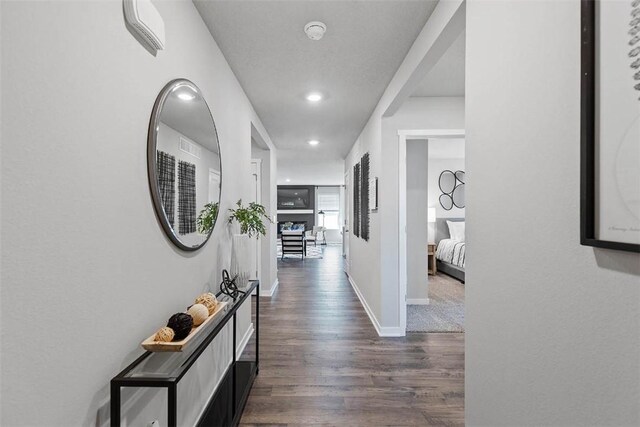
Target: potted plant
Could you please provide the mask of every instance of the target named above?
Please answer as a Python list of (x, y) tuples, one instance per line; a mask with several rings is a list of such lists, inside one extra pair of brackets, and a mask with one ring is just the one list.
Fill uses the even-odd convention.
[(240, 226), (240, 233), (251, 237), (255, 236), (257, 238), (261, 235), (266, 235), (266, 227), (263, 221), (265, 219), (270, 222), (272, 222), (270, 218), (266, 215), (266, 209), (260, 204), (253, 202), (249, 203), (248, 207), (242, 206), (242, 201), (241, 199), (236, 203), (237, 207), (236, 209), (229, 209), (230, 214), (229, 221), (230, 224), (236, 221)]
[(196, 223), (197, 223), (197, 231), (201, 234), (208, 235), (213, 228), (215, 224), (218, 215), (219, 207), (219, 202), (213, 203), (207, 203), (202, 210), (198, 216)]
[(240, 234), (235, 234), (232, 241), (231, 274), (235, 276), (239, 286), (245, 286), (251, 276), (250, 249), (249, 241), (255, 235), (256, 239), (261, 235), (266, 235), (265, 219), (271, 223), (271, 219), (267, 216), (265, 208), (260, 204), (252, 202), (247, 206), (243, 206), (242, 200), (238, 200), (236, 209), (230, 209), (229, 224), (238, 223), (240, 227)]

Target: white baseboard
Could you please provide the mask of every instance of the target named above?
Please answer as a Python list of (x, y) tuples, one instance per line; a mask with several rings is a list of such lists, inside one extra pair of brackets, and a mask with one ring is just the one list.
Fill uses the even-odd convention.
[(398, 337), (405, 336), (405, 332), (402, 328), (398, 327), (384, 327), (380, 325), (378, 320), (373, 312), (367, 303), (359, 289), (353, 280), (351, 276), (347, 275), (349, 281), (357, 296), (370, 319), (379, 336), (382, 337)]
[(254, 331), (254, 326), (252, 322), (245, 333), (245, 334), (238, 344), (236, 354), (236, 359), (239, 359), (242, 354)]
[(407, 305), (428, 305), (431, 303), (430, 302), (429, 298), (416, 298), (414, 299), (407, 299)]
[(263, 297), (271, 297), (274, 293), (279, 284), (279, 281), (276, 277), (276, 279), (272, 284), (270, 289), (263, 289), (261, 286), (260, 292), (260, 296)]

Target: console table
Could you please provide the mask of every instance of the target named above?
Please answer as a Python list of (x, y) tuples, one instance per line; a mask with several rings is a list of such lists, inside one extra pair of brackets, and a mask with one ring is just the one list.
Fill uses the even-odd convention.
[(168, 353), (146, 352), (111, 380), (111, 427), (119, 427), (121, 423), (121, 388), (126, 387), (143, 387), (166, 388), (168, 393), (168, 426), (177, 426), (177, 386), (180, 381), (205, 350), (228, 323), (232, 320), (233, 330), (232, 361), (230, 365), (197, 423), (198, 426), (236, 426), (239, 422), (250, 391), (259, 369), (259, 298), (256, 298), (255, 323), (255, 360), (236, 360), (237, 345), (236, 340), (236, 312), (247, 299), (251, 302), (250, 296), (255, 289), (258, 296), (260, 285), (258, 281), (250, 281), (246, 287), (239, 289), (245, 292), (235, 299), (220, 293), (216, 295), (219, 300), (229, 302), (223, 310), (224, 314), (213, 320), (207, 326), (208, 330), (201, 331), (195, 342), (183, 352)]

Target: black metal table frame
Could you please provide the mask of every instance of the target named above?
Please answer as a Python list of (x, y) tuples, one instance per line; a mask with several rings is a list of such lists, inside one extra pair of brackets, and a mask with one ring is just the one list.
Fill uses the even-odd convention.
[[(205, 338), (181, 365), (181, 371), (176, 377), (126, 377), (127, 374), (148, 357), (155, 353), (147, 351), (128, 366), (112, 379), (110, 385), (110, 423), (112, 427), (119, 427), (121, 423), (121, 388), (128, 387), (167, 388), (168, 396), (168, 426), (172, 427), (177, 426), (177, 385), (208, 346), (232, 318), (233, 328), (232, 361), (230, 366), (232, 370), (232, 413), (233, 425), (237, 424), (247, 399), (249, 390), (244, 390), (242, 402), (236, 402), (236, 384), (237, 380), (236, 373), (237, 358), (236, 337), (236, 312), (252, 294), (256, 290), (255, 349), (255, 373), (246, 387), (250, 389), (259, 370), (259, 303), (260, 285), (259, 281), (252, 281), (246, 289), (242, 289), (245, 293), (238, 297), (239, 299), (207, 335)], [(213, 396), (207, 403), (207, 408), (215, 396), (215, 392)], [(207, 415), (205, 413), (201, 419)]]

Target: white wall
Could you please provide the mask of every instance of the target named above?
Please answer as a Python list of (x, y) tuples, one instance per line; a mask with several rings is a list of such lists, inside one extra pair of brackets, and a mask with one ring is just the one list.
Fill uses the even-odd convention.
[[(121, 2), (1, 2), (2, 81), (2, 314), (1, 425), (104, 425), (108, 423), (109, 380), (142, 352), (138, 344), (177, 311), (184, 310), (197, 294), (218, 284), (221, 268), (229, 265), (231, 239), (224, 212), (239, 198), (249, 194), (251, 122), (272, 144), (239, 84), (190, 0), (154, 2), (166, 22), (166, 49), (153, 56), (134, 39), (125, 26)], [(154, 212), (147, 179), (146, 137), (151, 110), (159, 90), (170, 80), (179, 77), (192, 79), (202, 90), (215, 119), (220, 140), (223, 169), (221, 218), (208, 244), (198, 252), (186, 254), (174, 247), (164, 234)], [(191, 425), (231, 354), (219, 341), (179, 386), (179, 425)], [(125, 415), (129, 425), (146, 425), (155, 418), (166, 426), (165, 394), (153, 392), (134, 401), (125, 399)], [(248, 326), (248, 304), (240, 316), (241, 335)]]
[(270, 296), (276, 285), (277, 277), (277, 261), (276, 254), (274, 249), (277, 244), (277, 221), (274, 219), (277, 215), (277, 178), (276, 174), (277, 166), (276, 164), (277, 160), (274, 150), (268, 150), (259, 148), (252, 144), (251, 152), (252, 158), (262, 160), (261, 188), (262, 194), (262, 204), (265, 208), (268, 216), (272, 219), (273, 223), (265, 224), (267, 227), (267, 235), (260, 237), (261, 251), (261, 295)]
[(426, 303), (428, 296), (427, 260), (428, 224), (428, 144), (426, 140), (408, 140), (407, 145), (407, 178), (406, 182), (407, 239), (407, 304)]
[[(379, 210), (370, 216), (371, 234), (368, 242), (354, 236), (349, 239), (350, 277), (357, 287), (375, 319), (381, 328), (399, 328), (400, 324), (399, 312), (398, 277), (398, 229), (399, 225), (398, 204), (398, 130), (417, 129), (464, 129), (464, 97), (428, 97), (420, 98), (408, 98), (393, 117), (382, 118), (383, 107), (376, 109), (345, 161), (346, 171), (352, 174), (353, 166), (365, 152), (369, 151), (371, 160), (371, 177), (379, 176)], [(382, 329), (384, 333), (397, 333), (398, 329)], [(353, 206), (349, 211), (350, 223), (353, 223)], [(378, 264), (378, 269), (370, 267)]]
[(530, 0), (517, 2), (469, 2), (467, 12), (467, 77), (466, 86), (468, 191), (467, 196), (466, 343), (466, 423), (471, 426), (525, 425), (584, 426), (640, 426), (640, 255), (580, 246), (580, 2)]

